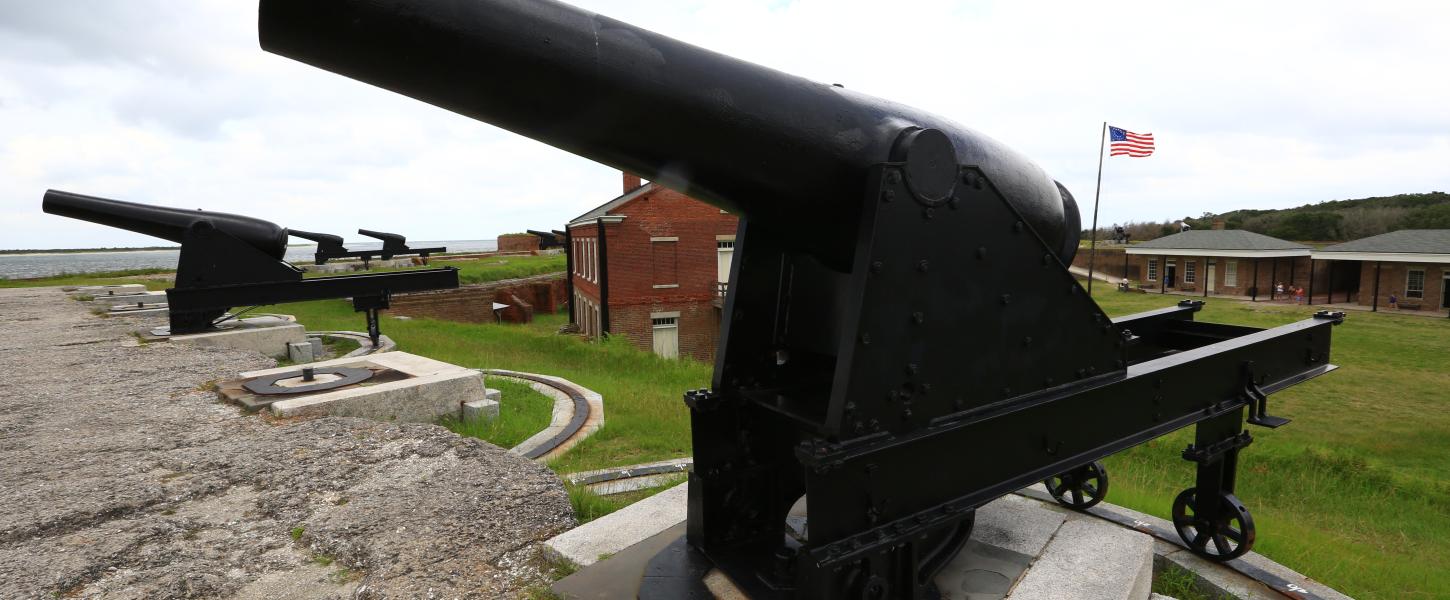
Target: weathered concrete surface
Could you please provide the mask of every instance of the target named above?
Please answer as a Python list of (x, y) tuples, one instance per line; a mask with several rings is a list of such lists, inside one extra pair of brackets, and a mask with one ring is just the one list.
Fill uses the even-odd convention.
[(512, 597), (536, 578), (535, 544), (569, 527), (574, 519), (559, 479), (543, 467), (476, 440), (458, 437), (437, 426), (388, 424), (353, 418), (325, 418), (296, 422), (270, 422), (217, 402), (204, 383), (273, 364), (269, 358), (239, 351), (138, 343), (129, 335), (139, 317), (105, 319), (91, 315), (82, 304), (66, 301), (58, 288), (0, 290), (0, 522), (0, 598), (98, 597), (115, 598), (233, 597), (238, 598), (319, 598)]
[(687, 515), (688, 483), (683, 483), (546, 541), (546, 547), (558, 556), (565, 558), (580, 566), (588, 566), (598, 561), (602, 555), (612, 555), (685, 520)]
[(1149, 535), (1085, 515), (1076, 515), (1067, 520), (1057, 531), (1042, 553), (1008, 596), (1007, 600), (1077, 600), (1089, 598), (1103, 600), (1147, 600), (1151, 593), (1153, 554), (1153, 538)]
[(235, 328), (211, 332), (170, 336), (171, 343), (202, 348), (225, 348), (263, 354), (278, 358), (288, 356), (288, 343), (307, 341), (305, 327), (271, 316), (256, 317), (239, 319)]

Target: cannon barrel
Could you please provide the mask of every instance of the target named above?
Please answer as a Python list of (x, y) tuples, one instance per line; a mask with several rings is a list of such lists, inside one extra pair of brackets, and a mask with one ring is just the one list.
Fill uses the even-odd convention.
[(122, 229), (163, 239), (181, 244), (188, 230), (202, 223), (206, 223), (239, 239), (271, 257), (280, 260), (285, 255), (288, 230), (268, 221), (242, 215), (167, 207), (95, 197), (49, 189), (43, 197), (43, 212)]
[[(1040, 167), (991, 138), (938, 116), (839, 87), (815, 82), (712, 52), (597, 14), (549, 0), (261, 0), (258, 35), (263, 49), (445, 108), (657, 182), (746, 217), (752, 226), (786, 231), (809, 219), (819, 234), (799, 239), (816, 258), (841, 270), (848, 270), (868, 166), (892, 160), (897, 139), (918, 128), (944, 131), (960, 163), (978, 166), (1065, 263), (1076, 253), (1080, 225), (1076, 203)], [(964, 76), (943, 65), (942, 77)]]
[(341, 247), (344, 241), (343, 237), (331, 234), (311, 232), (293, 229), (289, 229), (289, 235), (309, 240), (320, 244), (335, 245)]
[(381, 240), (385, 243), (385, 247), (391, 247), (395, 245), (398, 247), (406, 247), (406, 237), (399, 234), (369, 230), (361, 228), (357, 230), (359, 234)]

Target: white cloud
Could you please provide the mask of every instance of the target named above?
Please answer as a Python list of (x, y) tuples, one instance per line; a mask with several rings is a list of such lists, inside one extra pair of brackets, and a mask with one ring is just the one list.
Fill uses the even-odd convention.
[[(1450, 78), (1442, 75), (1450, 49), (1450, 5), (1436, 2), (1327, 3), (993, 2), (818, 0), (578, 0), (579, 6), (727, 54), (923, 108), (987, 133), (1031, 156), (1067, 185), (1090, 212), (1101, 121), (1156, 134), (1160, 153), (1149, 159), (1108, 159), (1103, 179), (1102, 222), (1171, 218), (1243, 207), (1284, 207), (1330, 199), (1450, 189)], [(38, 213), (46, 187), (152, 203), (252, 214), (295, 228), (350, 234), (359, 227), (397, 231), (415, 239), (475, 239), (528, 228), (553, 227), (618, 193), (618, 175), (605, 167), (413, 100), (263, 52), (256, 45), (255, 2), (39, 2), (0, 0), (0, 224), (0, 248), (152, 244), (151, 238)]]

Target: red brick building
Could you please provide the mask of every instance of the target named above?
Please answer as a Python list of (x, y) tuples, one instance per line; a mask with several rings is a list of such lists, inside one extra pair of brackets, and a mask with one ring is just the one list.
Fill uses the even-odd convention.
[(1389, 306), (1389, 296), (1396, 295), (1399, 310), (1450, 311), (1450, 230), (1401, 230), (1380, 235), (1330, 246), (1314, 251), (1313, 256), (1316, 263), (1335, 266), (1334, 273), (1343, 281), (1336, 281), (1335, 287), (1342, 290), (1335, 295), (1334, 301), (1356, 303), (1376, 309)]
[(626, 338), (640, 348), (671, 358), (686, 356), (701, 360), (712, 360), (719, 335), (721, 298), (729, 277), (738, 218), (719, 209), (652, 182), (642, 184), (638, 176), (624, 174), (624, 194), (569, 222), (569, 276), (572, 284), (572, 320), (586, 335), (597, 336), (605, 333)]
[[(1327, 289), (1328, 272), (1311, 273), (1311, 247), (1243, 230), (1194, 230), (1167, 236), (1126, 248), (1126, 261), (1141, 274), (1143, 287), (1160, 292), (1192, 293), (1204, 296), (1223, 295), (1278, 299), (1276, 288), (1279, 283), (1292, 287)], [(1099, 265), (1100, 272), (1115, 273), (1123, 271), (1121, 265)]]

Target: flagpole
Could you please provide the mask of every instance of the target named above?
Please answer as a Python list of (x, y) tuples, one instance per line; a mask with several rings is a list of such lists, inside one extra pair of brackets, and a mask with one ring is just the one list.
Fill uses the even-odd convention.
[(1098, 208), (1100, 195), (1103, 160), (1103, 154), (1105, 143), (1107, 125), (1104, 120), (1100, 137), (1099, 167), (1094, 202), (1093, 220), (1091, 232), (1090, 255), (1088, 282), (1087, 290), (1090, 296), (1092, 290), (1095, 266), (1096, 242), (1096, 236), (1098, 228)]

